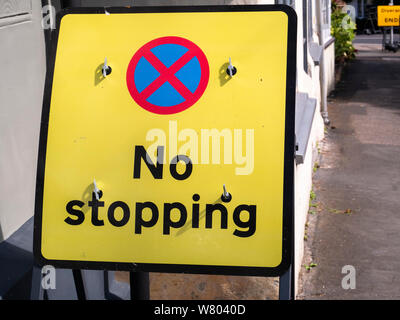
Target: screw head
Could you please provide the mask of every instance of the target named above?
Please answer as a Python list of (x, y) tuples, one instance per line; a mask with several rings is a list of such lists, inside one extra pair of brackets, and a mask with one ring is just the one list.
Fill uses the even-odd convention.
[(106, 75), (108, 76), (109, 75), (112, 73), (112, 68), (109, 66), (107, 66), (104, 70)]
[[(237, 71), (236, 67), (233, 66), (231, 70), (232, 72), (232, 76), (234, 76), (237, 72)], [(231, 76), (230, 75), (230, 71), (229, 66), (226, 71), (227, 75)]]

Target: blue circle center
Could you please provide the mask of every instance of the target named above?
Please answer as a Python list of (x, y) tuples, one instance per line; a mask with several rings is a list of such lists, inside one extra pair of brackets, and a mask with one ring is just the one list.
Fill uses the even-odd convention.
[[(167, 81), (146, 99), (146, 101), (154, 105), (162, 107), (168, 107), (175, 106), (181, 103), (185, 102), (185, 98)], [(191, 93), (195, 93), (199, 85), (201, 78), (201, 67), (197, 57), (194, 57), (175, 73), (176, 78), (183, 83), (183, 84)], [(143, 56), (138, 62), (134, 74), (134, 81), (139, 94), (145, 89), (160, 76), (160, 74)], [(187, 48), (181, 45), (173, 44), (162, 44), (151, 49), (151, 51), (168, 69), (183, 56), (188, 50)]]

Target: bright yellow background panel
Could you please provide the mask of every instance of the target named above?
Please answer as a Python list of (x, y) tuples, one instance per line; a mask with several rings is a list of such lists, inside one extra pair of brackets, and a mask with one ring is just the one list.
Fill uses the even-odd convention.
[[(62, 19), (55, 66), (49, 122), (44, 188), (42, 231), (42, 254), (47, 259), (88, 261), (274, 267), (280, 264), (282, 255), (284, 145), (288, 16), (282, 12), (236, 12), (204, 13), (154, 13), (101, 15), (89, 14), (67, 15)], [(179, 36), (196, 43), (206, 55), (210, 66), (210, 79), (204, 94), (195, 105), (183, 112), (173, 115), (157, 115), (144, 110), (136, 104), (129, 94), (126, 83), (126, 72), (129, 63), (136, 51), (149, 41), (163, 36)], [(134, 149), (136, 145), (150, 146), (152, 142), (146, 141), (146, 133), (155, 127), (164, 130), (168, 137), (169, 121), (176, 121), (179, 130), (190, 128), (199, 133), (201, 129), (232, 129), (243, 129), (243, 150), (245, 150), (245, 129), (253, 129), (255, 138), (254, 171), (249, 175), (235, 175), (235, 169), (243, 166), (235, 164), (194, 164), (192, 175), (185, 181), (176, 181), (170, 176), (168, 163), (164, 169), (164, 179), (154, 180), (142, 162), (142, 179), (133, 179)], [(220, 229), (217, 211), (212, 229), (206, 229), (204, 218), (200, 220), (200, 229), (191, 229), (192, 196), (197, 192), (200, 196), (200, 211), (220, 198), (225, 183), (234, 200), (225, 205), (229, 210), (228, 229)], [(256, 233), (243, 239), (232, 234), (236, 229), (245, 230), (235, 226), (232, 216), (234, 210), (240, 204), (257, 205)], [(188, 210), (188, 221), (182, 229), (173, 229), (170, 235), (162, 235), (163, 203), (182, 202)], [(134, 233), (135, 202), (152, 201), (159, 207), (160, 215), (157, 225), (152, 228), (144, 228), (141, 236)], [(91, 212), (87, 204), (94, 177), (104, 193), (105, 208), (100, 208), (100, 218), (105, 220), (105, 226), (98, 227), (91, 225)], [(125, 226), (118, 228), (111, 225), (107, 219), (107, 209), (113, 201), (124, 201), (131, 208), (131, 218)], [(71, 226), (64, 222), (68, 215), (65, 208), (68, 202), (74, 199), (84, 201), (85, 221), (79, 226)], [(238, 71), (232, 80), (220, 82), (221, 67), (227, 62), (230, 56)], [(111, 75), (99, 83), (95, 83), (95, 71), (103, 62), (106, 56), (113, 71)]]
[(378, 22), (378, 26), (399, 26), (400, 12), (400, 6), (378, 6), (377, 8)]

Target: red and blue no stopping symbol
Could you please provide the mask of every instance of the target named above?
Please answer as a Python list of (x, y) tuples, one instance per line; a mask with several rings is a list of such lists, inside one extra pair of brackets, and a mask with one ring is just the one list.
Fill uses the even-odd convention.
[(173, 114), (181, 112), (187, 109), (196, 103), (202, 96), (208, 84), (209, 78), (209, 65), (206, 57), (202, 50), (194, 43), (184, 38), (171, 36), (156, 39), (149, 42), (138, 50), (130, 62), (127, 73), (127, 84), (130, 94), (137, 104), (146, 110), (158, 114)]

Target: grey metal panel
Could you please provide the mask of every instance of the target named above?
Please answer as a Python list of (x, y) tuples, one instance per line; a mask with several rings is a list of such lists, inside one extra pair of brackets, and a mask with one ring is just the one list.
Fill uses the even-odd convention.
[[(36, 168), (41, 114), (44, 83), (46, 67), (44, 35), (41, 25), (42, 13), (41, 1), (35, 0), (24, 0), (25, 5), (18, 1), (8, 1), (0, 0), (3, 17), (0, 21), (0, 62), (1, 66), (0, 81), (0, 216), (0, 226), (2, 237), (6, 239), (33, 215), (36, 179)], [(25, 15), (10, 17), (12, 13), (27, 11), (27, 4), (32, 5), (32, 11), (28, 20), (17, 23), (14, 18), (26, 16)], [(8, 17), (4, 19), (6, 12)]]
[(298, 147), (298, 149), (296, 152), (296, 163), (300, 164), (304, 162), (304, 158), (306, 153), (309, 139), (312, 127), (315, 112), (317, 103), (316, 99), (312, 98), (309, 98), (308, 94), (304, 93), (296, 93), (296, 105), (295, 126), (295, 130)]
[(7, 296), (15, 296), (12, 291), (15, 286), (31, 271), (33, 264), (32, 246), (33, 232), (33, 218), (32, 218), (27, 222), (7, 240), (0, 243), (0, 297), (7, 299)]
[(315, 65), (319, 65), (321, 60), (322, 53), (324, 49), (324, 48), (317, 43), (313, 42), (311, 42), (309, 47), (309, 51), (311, 56), (313, 60)]
[(8, 17), (17, 16), (15, 15), (30, 14), (32, 11), (32, 5), (30, 0), (0, 0), (0, 19), (3, 19)]
[(23, 0), (0, 0), (0, 28), (3, 27), (28, 21), (32, 20), (32, 6), (31, 1)]

